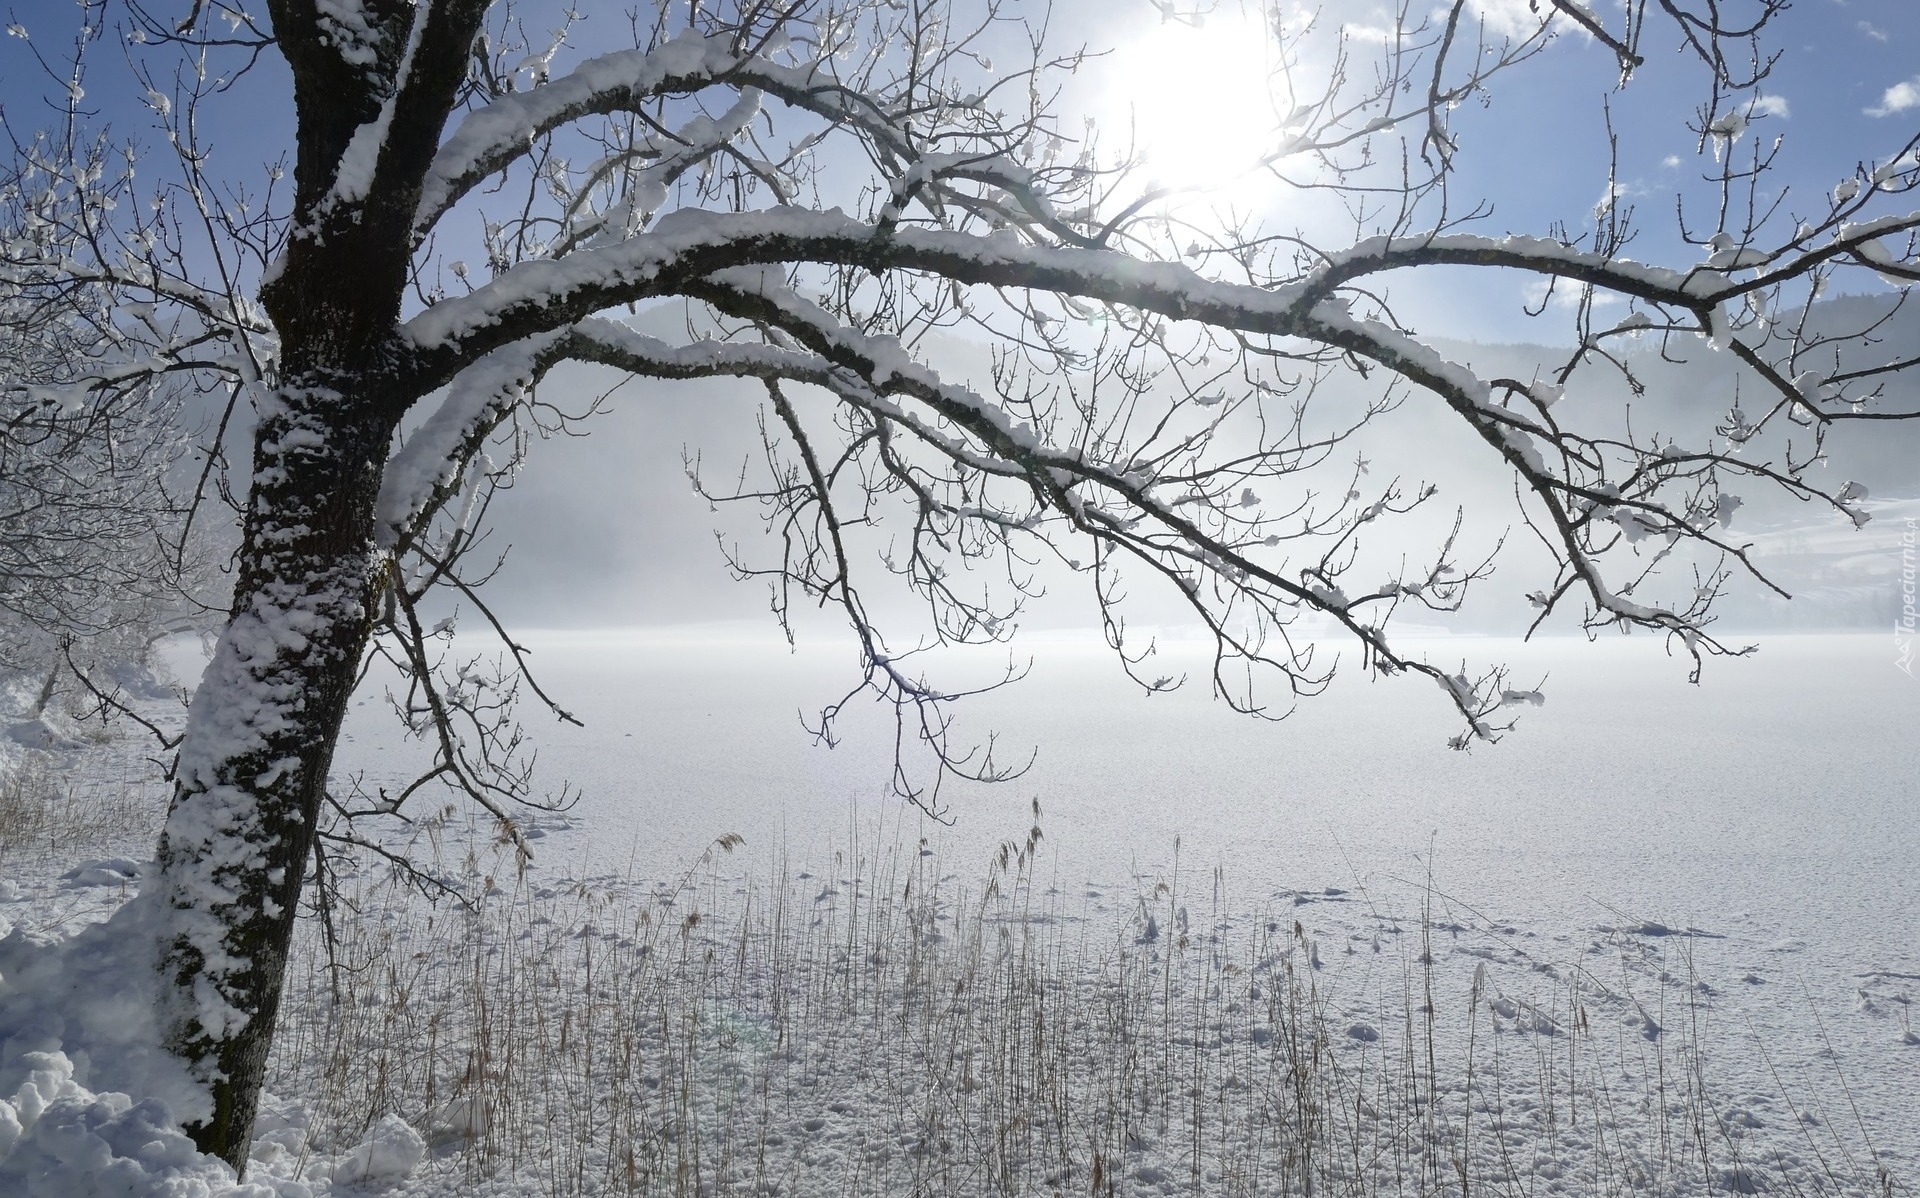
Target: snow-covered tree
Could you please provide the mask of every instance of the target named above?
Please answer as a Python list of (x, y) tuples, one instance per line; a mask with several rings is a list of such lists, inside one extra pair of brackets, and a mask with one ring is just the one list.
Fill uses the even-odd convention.
[[(41, 677), (34, 716), (44, 708), (63, 669), (142, 658), (151, 639), (187, 615), (181, 587), (190, 531), (169, 479), (187, 453), (174, 391), (125, 356), (121, 324), (134, 316), (118, 306), (122, 296), (112, 287), (9, 270), (0, 279), (0, 550), (0, 669)], [(66, 217), (76, 216), (100, 197), (69, 179), (33, 171), (34, 156), (51, 152), (45, 139), (0, 174), (0, 240), (10, 247), (8, 259), (40, 257)], [(56, 155), (65, 166), (76, 161), (69, 145)]]
[[(142, 390), (119, 402), (87, 403), (68, 411), (53, 401), (27, 399), (8, 403), (0, 433), (0, 515), (6, 530), (0, 554), (0, 667), (21, 672), (43, 673), (63, 656), (62, 647), (91, 646), (134, 628), (152, 628), (150, 616), (171, 604), (176, 559), (169, 537), (179, 526), (165, 487), (166, 473), (182, 445), (163, 407)], [(16, 370), (18, 359), (8, 359), (0, 369)]]
[[(33, 162), (73, 197), (6, 250), (7, 286), (26, 298), (82, 285), (111, 293), (118, 351), (79, 383), (184, 375), (226, 383), (254, 431), (233, 611), (193, 705), (145, 918), (159, 920), (170, 1047), (206, 1085), (207, 1102), (184, 1113), (204, 1149), (244, 1161), (293, 922), (327, 811), (329, 762), (365, 657), (382, 651), (413, 673), (407, 713), (440, 749), (431, 775), (497, 810), (523, 793), (489, 686), (438, 666), (439, 623), (420, 613), (431, 588), (470, 589), (460, 560), (501, 471), (486, 447), (535, 412), (535, 388), (561, 362), (597, 363), (651, 381), (733, 376), (764, 392), (768, 474), (738, 492), (763, 506), (784, 555), (738, 566), (773, 577), (778, 608), (803, 599), (840, 609), (860, 647), (862, 684), (896, 705), (905, 744), (927, 744), (951, 770), (995, 771), (946, 741), (948, 704), (903, 646), (1005, 640), (1045, 568), (1082, 574), (1112, 645), (1145, 688), (1167, 687), (1123, 618), (1131, 591), (1173, 594), (1215, 638), (1214, 686), (1235, 708), (1272, 713), (1324, 685), (1328, 668), (1300, 627), (1357, 645), (1361, 670), (1426, 678), (1463, 718), (1459, 744), (1499, 735), (1506, 708), (1538, 698), (1493, 666), (1464, 672), (1397, 647), (1396, 612), (1455, 608), (1489, 567), (1462, 560), (1425, 482), (1371, 474), (1357, 438), (1419, 403), (1442, 409), (1510, 489), (1544, 572), (1517, 585), (1539, 612), (1663, 635), (1693, 660), (1740, 651), (1713, 635), (1711, 604), (1735, 575), (1758, 575), (1728, 521), (1742, 499), (1769, 488), (1864, 522), (1861, 488), (1811, 466), (1848, 421), (1910, 418), (1881, 389), (1913, 359), (1874, 348), (1874, 329), (1823, 324), (1817, 298), (1832, 277), (1854, 271), (1904, 295), (1915, 279), (1917, 138), (1882, 148), (1831, 192), (1783, 196), (1771, 184), (1778, 144), (1755, 133), (1778, 1), (1638, 0), (1604, 13), (1578, 3), (1401, 5), (1393, 28), (1356, 31), (1286, 0), (1247, 5), (1265, 53), (1256, 101), (1235, 112), (1251, 151), (1231, 195), (1267, 216), (1220, 220), (1185, 178), (1160, 179), (1123, 128), (1083, 122), (1079, 82), (1098, 62), (1051, 46), (1044, 9), (1005, 0), (717, 0), (644, 6), (630, 24), (602, 11), (526, 44), (523, 20), (480, 0), (211, 0), (176, 25), (130, 10), (136, 78), (178, 152), (182, 182), (148, 194), (98, 156)], [(1607, 202), (1525, 230), (1493, 217), (1461, 125), (1494, 77), (1525, 74), (1562, 30), (1631, 80), (1656, 42), (1697, 82), (1700, 183), (1649, 263), (1624, 253), (1638, 229), (1605, 160), (1586, 164)], [(1571, 298), (1572, 346), (1534, 378), (1482, 377), (1420, 339), (1388, 302), (1394, 276), (1445, 271), (1518, 271)], [(295, 133), (291, 174), (214, 180), (198, 131), (262, 53), (290, 66)], [(1742, 399), (1683, 428), (1649, 428), (1610, 394), (1638, 387), (1631, 348), (1719, 354)], [(925, 628), (883, 630), (864, 596), (887, 579), (922, 599)], [(959, 336), (996, 347), (984, 377), (944, 374), (938, 348)], [(640, 332), (622, 312), (663, 299), (686, 305), (685, 337)], [(1332, 375), (1362, 376), (1373, 401), (1329, 400)], [(169, 78), (150, 65), (178, 49), (187, 66)], [(1175, 1), (1158, 5), (1172, 23), (1200, 17)]]

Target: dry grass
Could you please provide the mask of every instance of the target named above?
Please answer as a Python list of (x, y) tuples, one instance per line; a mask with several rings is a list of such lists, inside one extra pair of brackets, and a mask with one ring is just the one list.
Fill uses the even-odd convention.
[(112, 846), (157, 830), (164, 809), (164, 796), (156, 803), (151, 782), (140, 775), (78, 783), (57, 768), (44, 752), (21, 752), (10, 765), (0, 765), (0, 860), (64, 858)]
[(610, 875), (537, 886), (501, 860), (490, 879), (472, 851), (461, 869), (487, 897), (475, 911), (428, 907), (367, 875), (332, 969), (316, 948), (290, 986), (269, 1088), (302, 1108), (279, 1138), (296, 1151), (344, 1151), (382, 1114), (397, 1111), (430, 1137), (433, 1169), (457, 1171), (470, 1187), (497, 1178), (540, 1194), (962, 1195), (1192, 1193), (1619, 1195), (1768, 1191), (1797, 1194), (1904, 1192), (1862, 1143), (1821, 1122), (1763, 1137), (1709, 1085), (1707, 1026), (1684, 975), (1636, 995), (1631, 980), (1602, 981), (1584, 968), (1543, 975), (1529, 1000), (1508, 998), (1480, 971), (1467, 994), (1443, 984), (1433, 962), (1434, 921), (1414, 912), (1397, 944), (1360, 968), (1330, 968), (1293, 912), (1235, 913), (1218, 873), (1195, 895), (1179, 875), (1142, 887), (1130, 919), (1099, 915), (1034, 880), (1031, 842), (1008, 846), (982, 877), (963, 883), (913, 848), (851, 844), (823, 877), (782, 867), (764, 880), (727, 879), (710, 859), (676, 887), (650, 888)]

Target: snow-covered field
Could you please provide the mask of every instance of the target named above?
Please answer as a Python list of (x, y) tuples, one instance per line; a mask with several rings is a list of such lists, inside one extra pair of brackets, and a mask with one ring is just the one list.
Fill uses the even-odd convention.
[[(345, 885), (362, 907), (329, 968), (317, 934), (291, 984), (251, 1179), (284, 1193), (1266, 1193), (1279, 1191), (1664, 1193), (1765, 1187), (1802, 1192), (1911, 1192), (1920, 1167), (1920, 1044), (1910, 1000), (1920, 983), (1920, 686), (1895, 668), (1890, 636), (1771, 638), (1753, 661), (1713, 663), (1698, 690), (1650, 643), (1434, 642), (1436, 656), (1512, 662), (1549, 697), (1501, 747), (1454, 755), (1439, 701), (1416, 685), (1343, 684), (1277, 726), (1240, 720), (1196, 694), (1129, 696), (1104, 658), (1069, 639), (1037, 648), (1033, 677), (962, 711), (965, 724), (1041, 754), (1018, 782), (945, 791), (946, 826), (883, 796), (890, 751), (881, 727), (855, 725), (836, 751), (810, 747), (795, 713), (837, 696), (841, 653), (744, 648), (718, 637), (554, 634), (531, 639), (544, 681), (587, 725), (540, 729), (542, 776), (583, 788), (571, 810), (527, 819), (537, 856), (523, 866), (463, 819), (389, 831), (481, 899), (477, 916), (404, 896), (371, 862)], [(49, 760), (108, 819), (0, 857), (0, 921), (19, 932), (0, 956), (103, 916), (133, 889), (152, 831), (137, 815), (139, 745), (64, 749)], [(407, 746), (384, 729), (376, 696), (358, 712), (336, 766), (368, 787), (402, 781)], [(0, 1094), (16, 1095), (30, 1072), (10, 1044)], [(73, 1089), (42, 1059), (37, 1093)], [(0, 1179), (27, 1180), (17, 1152)]]

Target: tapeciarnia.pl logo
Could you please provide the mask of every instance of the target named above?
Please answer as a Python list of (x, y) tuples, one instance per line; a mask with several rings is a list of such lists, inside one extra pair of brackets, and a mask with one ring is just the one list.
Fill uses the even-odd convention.
[(1916, 627), (1920, 615), (1916, 609), (1916, 580), (1917, 546), (1920, 542), (1920, 521), (1910, 517), (1905, 523), (1901, 544), (1902, 565), (1900, 575), (1902, 603), (1901, 613), (1895, 625), (1896, 668), (1914, 678)]

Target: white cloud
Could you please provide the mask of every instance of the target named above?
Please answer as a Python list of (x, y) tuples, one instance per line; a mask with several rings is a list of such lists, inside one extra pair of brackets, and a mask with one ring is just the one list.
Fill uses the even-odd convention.
[(1867, 21), (1863, 20), (1857, 23), (1857, 29), (1866, 36), (1876, 41), (1884, 43), (1890, 41), (1890, 35)]
[(1678, 168), (1681, 164), (1682, 160), (1678, 155), (1670, 154), (1663, 159), (1662, 163), (1663, 167), (1670, 169)]
[(1880, 106), (1863, 110), (1870, 116), (1883, 117), (1903, 112), (1920, 106), (1920, 75), (1912, 79), (1893, 85), (1884, 92)]
[(1546, 22), (1552, 10), (1548, 8), (1546, 16), (1528, 0), (1473, 0), (1473, 8), (1484, 22), (1489, 33), (1517, 40), (1523, 40), (1537, 33)]
[(1790, 106), (1786, 98), (1778, 95), (1763, 95), (1756, 98), (1751, 105), (1750, 114), (1757, 116), (1774, 116), (1785, 118), (1790, 117)]
[(1537, 311), (1549, 300), (1555, 310), (1568, 311), (1575, 309), (1585, 300), (1590, 298), (1595, 309), (1623, 303), (1622, 297), (1610, 291), (1598, 291), (1590, 286), (1560, 281), (1557, 286), (1548, 280), (1538, 279), (1525, 284), (1522, 291), (1523, 301), (1528, 309)]
[(1343, 25), (1343, 31), (1348, 38), (1357, 43), (1384, 46), (1396, 40), (1396, 32), (1384, 26), (1376, 26), (1360, 24)]

